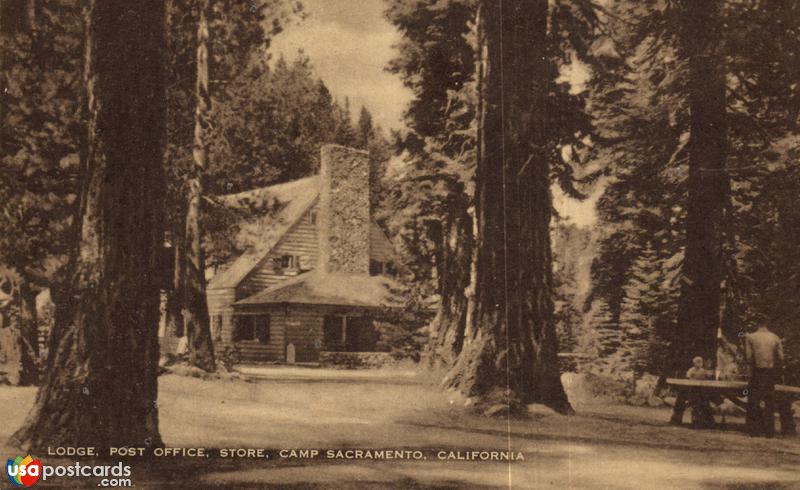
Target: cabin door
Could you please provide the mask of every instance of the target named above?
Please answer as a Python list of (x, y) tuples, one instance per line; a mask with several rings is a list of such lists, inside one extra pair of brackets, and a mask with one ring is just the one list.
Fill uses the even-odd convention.
[(372, 319), (368, 317), (347, 317), (346, 340), (346, 350), (350, 352), (369, 352), (375, 350), (377, 339), (373, 325)]

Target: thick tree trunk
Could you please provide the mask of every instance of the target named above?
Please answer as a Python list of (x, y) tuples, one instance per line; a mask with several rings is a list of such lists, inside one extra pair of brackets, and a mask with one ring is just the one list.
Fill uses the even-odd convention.
[(211, 104), (209, 89), (209, 33), (208, 20), (210, 0), (201, 0), (197, 40), (197, 69), (195, 122), (193, 156), (194, 166), (189, 182), (189, 201), (186, 219), (185, 250), (186, 254), (185, 277), (182, 286), (184, 297), (182, 314), (189, 341), (189, 360), (190, 364), (206, 371), (215, 371), (215, 361), (206, 296), (205, 281), (205, 267), (202, 246), (202, 231), (201, 222), (203, 187), (202, 181), (205, 173), (208, 151), (207, 134)]
[(35, 0), (3, 0), (0, 4), (0, 35), (7, 35), (12, 36), (21, 32), (30, 32), (34, 21), (35, 4)]
[(544, 107), (553, 74), (546, 59), (547, 0), (520, 0), (503, 3), (487, 0), (481, 4), (479, 15), (479, 39), (480, 53), (478, 158), (476, 176), (477, 253), (475, 267), (475, 314), (466, 324), (462, 350), (446, 381), (476, 402), (479, 408), (487, 413), (510, 411), (524, 413), (528, 402), (542, 403), (562, 413), (572, 411), (560, 381), (557, 358), (557, 342), (553, 317), (551, 257), (549, 231), (551, 204)]
[(51, 335), (49, 367), (30, 416), (13, 438), (15, 444), (36, 451), (48, 446), (93, 446), (101, 450), (113, 446), (144, 446), (161, 444), (156, 406), (157, 392), (159, 295), (159, 260), (162, 243), (164, 180), (162, 165), (165, 121), (164, 70), (164, 3), (156, 1), (91, 0), (86, 7), (85, 80), (88, 120), (88, 135), (80, 207), (80, 236), (72, 286), (70, 314), (56, 324)]
[(472, 258), (473, 254), (473, 221), (463, 202), (451, 202), (448, 208), (449, 216), (443, 224), (444, 231), (439, 238), (438, 279), (441, 304), (437, 317), (433, 321), (434, 333), (431, 337), (430, 352), (435, 365), (452, 366), (462, 348), (466, 323), (471, 304), (470, 293)]
[(690, 123), (688, 193), (686, 225), (686, 246), (678, 314), (678, 329), (673, 343), (675, 364), (672, 369), (682, 372), (690, 366), (692, 357), (699, 355), (706, 359), (716, 359), (716, 334), (720, 325), (721, 285), (724, 275), (724, 262), (723, 251), (724, 211), (730, 198), (728, 176), (725, 170), (727, 143), (725, 70), (723, 58), (720, 52), (720, 1), (708, 0), (703, 2), (685, 1), (682, 5), (682, 44), (689, 61), (689, 95), (691, 116)]

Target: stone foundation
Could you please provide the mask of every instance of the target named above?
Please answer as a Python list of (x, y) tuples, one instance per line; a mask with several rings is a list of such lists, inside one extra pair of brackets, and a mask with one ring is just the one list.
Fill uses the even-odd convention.
[(319, 362), (321, 366), (348, 369), (362, 369), (377, 368), (385, 366), (394, 362), (393, 356), (386, 352), (336, 352), (322, 351), (319, 356)]

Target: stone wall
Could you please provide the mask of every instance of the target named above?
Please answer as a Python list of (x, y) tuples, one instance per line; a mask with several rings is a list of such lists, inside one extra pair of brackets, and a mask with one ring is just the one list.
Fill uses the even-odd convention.
[(319, 268), (328, 272), (339, 272), (369, 274), (369, 252), (370, 210), (369, 161), (367, 152), (336, 145), (324, 145), (321, 150), (321, 186), (318, 218), (320, 246), (319, 255)]

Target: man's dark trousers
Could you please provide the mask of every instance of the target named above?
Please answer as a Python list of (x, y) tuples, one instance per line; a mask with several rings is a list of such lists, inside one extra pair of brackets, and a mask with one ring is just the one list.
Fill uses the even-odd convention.
[(778, 376), (777, 370), (773, 368), (755, 368), (751, 374), (748, 398), (748, 411), (747, 416), (748, 430), (751, 435), (765, 435), (769, 437), (774, 436), (774, 415), (776, 406), (775, 399), (775, 386)]

